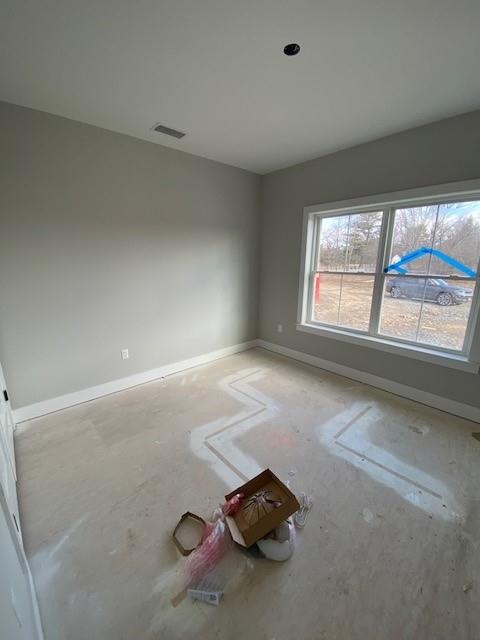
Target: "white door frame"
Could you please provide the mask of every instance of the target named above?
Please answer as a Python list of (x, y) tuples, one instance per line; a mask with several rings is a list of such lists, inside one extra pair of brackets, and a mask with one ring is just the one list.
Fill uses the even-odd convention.
[[(25, 586), (29, 596), (30, 611), (34, 626), (35, 636), (32, 640), (44, 640), (44, 636), (33, 578), (30, 569), (21, 540), (16, 534), (10, 514), (10, 508), (0, 485), (0, 518), (4, 518), (10, 533), (10, 537), (18, 562), (18, 566), (25, 577), (26, 582)], [(9, 576), (5, 573), (1, 573), (0, 579), (9, 583)], [(0, 621), (0, 632), (1, 630), (1, 619)]]
[[(43, 640), (43, 633), (36, 594), (33, 579), (24, 549), (20, 522), (17, 493), (17, 481), (13, 434), (15, 429), (15, 425), (8, 398), (6, 383), (0, 362), (0, 517), (4, 517), (18, 558), (19, 566), (27, 582), (26, 587), (30, 597), (31, 613), (35, 626), (36, 636), (35, 640)], [(2, 576), (3, 579), (8, 580), (8, 576)]]
[(6, 456), (10, 463), (15, 480), (17, 479), (15, 458), (14, 451), (14, 438), (15, 424), (8, 396), (7, 388), (1, 364), (0, 362), (0, 438), (3, 438), (3, 442), (6, 449)]

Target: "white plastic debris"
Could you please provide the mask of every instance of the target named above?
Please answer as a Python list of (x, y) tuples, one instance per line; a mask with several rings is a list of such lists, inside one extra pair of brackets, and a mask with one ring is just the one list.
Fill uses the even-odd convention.
[(307, 517), (309, 512), (313, 506), (313, 497), (309, 496), (302, 492), (299, 499), (300, 508), (294, 515), (294, 519), (295, 525), (299, 528), (303, 528), (305, 525)]
[(295, 530), (293, 524), (290, 519), (279, 525), (274, 531), (274, 537), (264, 538), (258, 541), (257, 542), (257, 546), (265, 557), (272, 560), (280, 562), (287, 560), (293, 554), (295, 539)]
[(370, 509), (366, 508), (364, 508), (362, 514), (363, 512), (363, 517), (366, 522), (369, 523), (373, 521), (374, 517), (374, 515)]
[(199, 590), (200, 589), (188, 589), (188, 595), (194, 600), (198, 600), (206, 602), (215, 606), (219, 606), (222, 596), (223, 598), (223, 592)]
[(193, 588), (189, 588), (187, 591), (189, 596), (194, 600), (199, 600), (218, 607), (223, 596), (223, 591), (217, 583), (205, 579)]

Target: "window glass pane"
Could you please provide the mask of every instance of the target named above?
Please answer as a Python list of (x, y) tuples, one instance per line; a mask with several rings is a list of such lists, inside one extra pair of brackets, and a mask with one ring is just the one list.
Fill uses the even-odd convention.
[(423, 306), (418, 336), (418, 341), (429, 345), (451, 349), (462, 350), (466, 329), (471, 308), (472, 298), (475, 283), (471, 281), (456, 281), (449, 284), (454, 288), (443, 295), (444, 301), (437, 298), (436, 303), (432, 301), (428, 291), (432, 289), (427, 284), (426, 295), (426, 300)]
[(386, 336), (403, 339), (437, 347), (462, 351), (471, 306), (475, 282), (471, 280), (445, 280), (441, 278), (417, 278), (405, 276), (389, 277), (386, 280), (380, 320), (380, 333)]
[[(379, 332), (383, 335), (405, 339), (424, 344), (449, 349), (462, 350), (470, 311), (480, 250), (480, 201), (446, 203), (397, 209), (395, 213), (391, 252), (388, 272), (393, 275), (386, 278)], [(424, 273), (425, 277), (407, 277)], [(466, 280), (456, 280), (462, 276)]]
[[(430, 254), (422, 253), (422, 248), (431, 248), (433, 243), (433, 235), (435, 224), (437, 207), (423, 206), (395, 210), (394, 226), (391, 250), (390, 266), (398, 264), (409, 273), (428, 273)], [(393, 267), (389, 272), (402, 273)], [(401, 261), (409, 261), (404, 263)]]
[(319, 322), (337, 326), (338, 321), (342, 275), (320, 274), (316, 274), (315, 278), (313, 296), (313, 320)]
[[(380, 333), (387, 336), (416, 341), (421, 303), (416, 299), (409, 296), (411, 285), (414, 286), (414, 279), (398, 277), (393, 278), (387, 277), (385, 281), (385, 287), (381, 313), (380, 327), (379, 329)], [(420, 298), (424, 295), (422, 290)], [(420, 288), (422, 283), (417, 283)]]
[(480, 251), (480, 201), (431, 205), (397, 209), (395, 214), (391, 253), (389, 264), (389, 273), (430, 274), (440, 276), (454, 275), (459, 276), (474, 277), (477, 268)]
[[(473, 275), (477, 270), (480, 252), (480, 202), (475, 202), (442, 204), (439, 208), (439, 213), (433, 243), (433, 249), (441, 254), (432, 256), (430, 274), (440, 274), (467, 275), (464, 270), (457, 268), (456, 263), (471, 270)], [(454, 261), (454, 265), (449, 265), (442, 259), (445, 255)]]
[(313, 309), (313, 320), (319, 322), (341, 327), (365, 331), (369, 329), (369, 323), (374, 280), (373, 276), (324, 274), (319, 273), (315, 275)]
[(318, 270), (360, 272), (375, 272), (382, 218), (382, 212), (370, 212), (356, 214), (319, 218), (318, 252)]

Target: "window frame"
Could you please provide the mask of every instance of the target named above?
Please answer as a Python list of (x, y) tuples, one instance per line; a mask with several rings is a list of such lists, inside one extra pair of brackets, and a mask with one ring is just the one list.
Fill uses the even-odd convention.
[[(379, 333), (384, 284), (388, 274), (384, 272), (388, 264), (393, 237), (395, 209), (467, 201), (480, 198), (480, 179), (383, 194), (304, 207), (302, 249), (296, 330), (367, 346), (471, 372), (478, 372), (480, 361), (480, 330), (478, 321), (479, 313), (480, 265), (477, 266), (474, 292), (462, 351), (418, 343), (407, 339), (386, 336)], [(375, 272), (333, 272), (339, 275), (369, 275), (374, 277), (370, 318), (368, 331), (337, 326), (312, 320), (313, 282), (318, 263), (318, 223), (325, 218), (349, 214), (373, 212), (382, 211), (382, 221)], [(408, 274), (408, 278), (424, 277), (428, 279), (428, 274)], [(450, 276), (448, 280), (465, 280), (465, 278)], [(321, 273), (334, 273), (328, 270)]]

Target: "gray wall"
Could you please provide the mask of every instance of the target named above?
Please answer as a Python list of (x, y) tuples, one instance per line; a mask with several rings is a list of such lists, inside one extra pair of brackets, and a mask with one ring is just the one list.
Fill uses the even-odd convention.
[[(39, 112), (0, 102), (0, 350), (14, 408), (19, 407), (258, 337), (304, 352), (480, 407), (479, 376), (298, 332), (295, 328), (303, 209), (306, 205), (480, 177), (480, 111), (392, 136), (261, 177), (253, 174), (157, 145)], [(260, 289), (258, 293), (258, 194), (261, 185)], [(130, 348), (130, 360), (121, 361), (119, 350)], [(285, 326), (282, 335), (275, 332), (278, 322)], [(257, 331), (257, 298), (260, 302)]]
[[(330, 339), (298, 332), (295, 327), (297, 308), (303, 207), (314, 204), (480, 177), (480, 111), (470, 113), (388, 137), (263, 176), (261, 187), (261, 279), (259, 297), (259, 337), (266, 340), (433, 393), (475, 406), (480, 406), (480, 376), (470, 374)], [(278, 322), (285, 326), (282, 335), (276, 332)]]
[[(22, 406), (255, 338), (257, 317), (257, 281), (259, 177), (251, 173), (143, 141), (40, 112), (0, 102), (0, 350), (14, 408)], [(120, 348), (130, 349), (130, 360), (120, 360)]]

